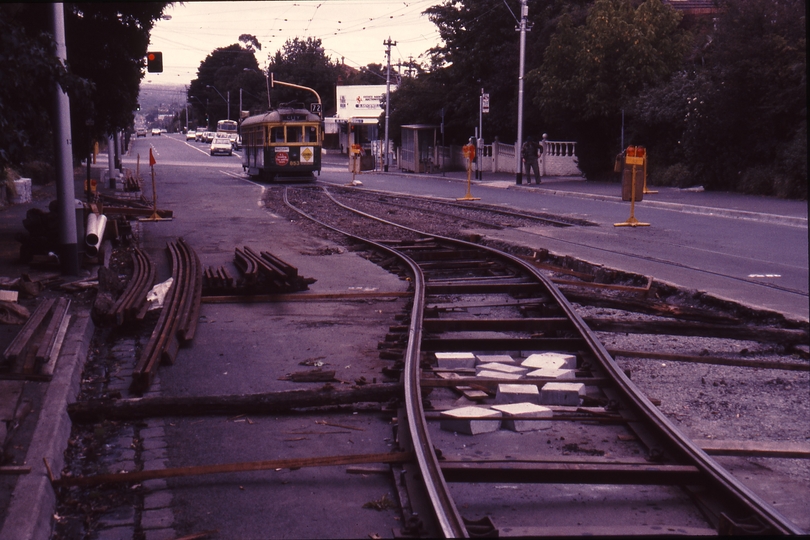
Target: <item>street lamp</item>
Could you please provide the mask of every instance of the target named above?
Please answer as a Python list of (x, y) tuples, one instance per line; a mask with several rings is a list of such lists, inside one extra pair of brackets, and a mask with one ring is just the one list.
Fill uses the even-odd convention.
[(189, 95), (188, 98), (190, 99), (194, 99), (201, 105), (205, 107), (206, 123), (206, 130), (208, 127), (208, 100), (206, 97), (206, 101), (204, 104), (198, 96)]
[(228, 98), (226, 99), (214, 86), (210, 85), (206, 85), (207, 88), (214, 89), (217, 94), (226, 102), (228, 111), (227, 112), (227, 118), (229, 121), (230, 117), (230, 103), (229, 99), (230, 95), (228, 90), (227, 92)]
[[(263, 74), (266, 79), (266, 90), (267, 94), (268, 110), (272, 109), (270, 97), (270, 85), (268, 73), (264, 72)], [(243, 68), (243, 72), (256, 72), (254, 73), (262, 74), (255, 69), (251, 68)]]

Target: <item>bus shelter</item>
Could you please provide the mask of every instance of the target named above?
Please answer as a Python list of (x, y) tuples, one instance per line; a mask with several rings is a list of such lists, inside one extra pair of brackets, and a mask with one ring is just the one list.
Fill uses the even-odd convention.
[(440, 126), (423, 124), (416, 124), (412, 125), (402, 125), (401, 130), (402, 143), (400, 151), (400, 170), (418, 173), (432, 172), (436, 161), (437, 133)]

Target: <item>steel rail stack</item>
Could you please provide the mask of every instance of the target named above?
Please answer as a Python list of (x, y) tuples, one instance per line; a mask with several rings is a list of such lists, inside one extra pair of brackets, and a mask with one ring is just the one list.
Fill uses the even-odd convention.
[(202, 269), (198, 256), (182, 238), (177, 242), (168, 242), (167, 247), (172, 264), (172, 283), (164, 299), (163, 306), (155, 327), (134, 369), (131, 391), (140, 394), (146, 391), (151, 384), (159, 362), (170, 364), (174, 362), (180, 345), (191, 341), (195, 334), (201, 306), (202, 276)]

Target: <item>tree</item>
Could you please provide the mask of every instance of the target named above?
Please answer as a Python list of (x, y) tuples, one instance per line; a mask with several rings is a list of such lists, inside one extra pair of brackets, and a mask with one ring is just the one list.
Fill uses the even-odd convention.
[(723, 2), (715, 26), (703, 41), (706, 45), (693, 65), (665, 84), (647, 88), (629, 109), (635, 117), (633, 129), (650, 139), (660, 160), (660, 178), (663, 183), (699, 183), (709, 188), (790, 197), (807, 198), (806, 51), (806, 24), (803, 1), (798, 0), (741, 0)]
[(68, 74), (54, 56), (51, 36), (42, 30), (26, 28), (24, 6), (20, 4), (1, 4), (0, 9), (0, 76), (3, 82), (0, 86), (0, 179), (4, 179), (5, 169), (10, 166), (19, 167), (30, 155), (29, 149), (51, 147), (48, 107), (49, 99), (55, 85)]
[[(217, 121), (226, 118), (236, 119), (238, 115), (240, 89), (242, 89), (242, 109), (254, 112), (259, 112), (267, 109), (266, 88), (266, 81), (258, 66), (250, 36), (242, 35), (239, 40), (243, 42), (247, 39), (248, 46), (236, 44), (216, 49), (202, 61), (197, 72), (197, 78), (191, 81), (188, 91), (188, 98), (194, 112), (193, 116), (199, 119), (198, 123), (209, 128), (215, 126)], [(228, 101), (230, 105), (230, 115), (228, 109)]]
[[(485, 115), (483, 129), (486, 138), (490, 140), (496, 137), (505, 142), (512, 142), (516, 139), (519, 62), (520, 57), (519, 34), (515, 31), (518, 24), (519, 6), (514, 0), (447, 0), (442, 4), (429, 8), (425, 12), (433, 23), (437, 25), (443, 44), (430, 51), (430, 68), (419, 79), (428, 78), (420, 91), (437, 93), (445, 96), (442, 106), (433, 111), (433, 124), (439, 120), (439, 111), (444, 108), (448, 142), (459, 144), (466, 141), (474, 132), (474, 127), (478, 125), (478, 106), (480, 93), (483, 88), (490, 96), (490, 114)], [(584, 19), (584, 11), (592, 0), (528, 0), (528, 20), (531, 31), (526, 34), (525, 71), (529, 72), (542, 64), (546, 48), (562, 13), (569, 13), (575, 20)], [(525, 132), (539, 135), (550, 126), (537, 107), (526, 106), (524, 110)], [(532, 93), (532, 82), (527, 87), (527, 98)], [(401, 94), (395, 99), (404, 100), (406, 96)]]
[[(287, 41), (284, 46), (269, 58), (268, 72), (277, 80), (314, 89), (321, 98), (324, 112), (329, 115), (336, 110), (335, 97), (335, 86), (345, 70), (339, 65), (333, 62), (326, 56), (320, 39), (310, 37), (305, 40), (296, 38)], [(313, 102), (315, 97), (299, 90), (277, 85), (273, 90), (273, 99), (275, 103), (293, 101)]]
[[(143, 77), (150, 32), (155, 22), (160, 19), (168, 3), (160, 2), (130, 3), (126, 2), (65, 4), (66, 43), (68, 54), (68, 67), (73, 74), (93, 83), (92, 91), (84, 97), (77, 95), (71, 95), (71, 114), (74, 141), (88, 141), (105, 137), (115, 131), (131, 127), (133, 123), (133, 113), (137, 105), (140, 82)], [(85, 157), (90, 149), (79, 143), (73, 143), (74, 151), (78, 157)]]
[(659, 0), (646, 0), (636, 7), (628, 0), (595, 0), (583, 25), (576, 25), (570, 16), (564, 15), (546, 51), (542, 67), (527, 73), (527, 80), (535, 85), (531, 100), (548, 119), (557, 124), (568, 123), (574, 127), (579, 143), (580, 166), (585, 173), (596, 174), (612, 165), (612, 157), (618, 149), (618, 124), (622, 109), (645, 87), (661, 84), (682, 67), (685, 54), (689, 51), (690, 35), (679, 27), (680, 15)]
[(18, 4), (3, 4), (0, 8), (0, 31), (3, 47), (0, 56), (0, 113), (0, 123), (3, 127), (0, 137), (0, 159), (17, 163), (32, 151), (51, 153), (50, 129), (51, 90), (57, 82), (67, 91), (71, 101), (73, 147), (77, 157), (85, 157), (89, 149), (85, 142), (131, 126), (151, 28), (167, 4), (155, 3), (109, 3), (65, 4), (65, 25), (68, 62), (66, 71), (55, 58), (52, 34), (50, 6), (36, 3)]

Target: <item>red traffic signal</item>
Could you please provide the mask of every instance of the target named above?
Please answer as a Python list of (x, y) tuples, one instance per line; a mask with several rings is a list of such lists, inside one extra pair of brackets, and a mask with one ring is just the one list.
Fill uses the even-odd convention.
[(147, 52), (147, 71), (150, 72), (158, 72), (158, 73), (163, 71), (163, 61), (162, 52)]

